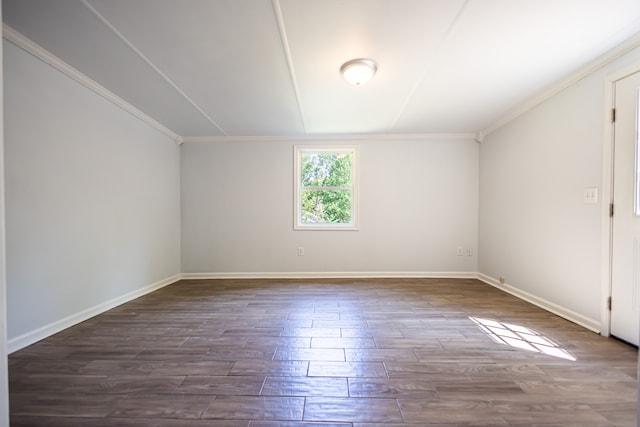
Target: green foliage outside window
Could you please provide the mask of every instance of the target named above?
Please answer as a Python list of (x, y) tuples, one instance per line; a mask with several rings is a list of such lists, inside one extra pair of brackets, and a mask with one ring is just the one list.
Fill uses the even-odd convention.
[(304, 153), (301, 158), (302, 206), (301, 218), (303, 223), (340, 223), (347, 224), (351, 222), (352, 210), (352, 153), (328, 152), (326, 153)]

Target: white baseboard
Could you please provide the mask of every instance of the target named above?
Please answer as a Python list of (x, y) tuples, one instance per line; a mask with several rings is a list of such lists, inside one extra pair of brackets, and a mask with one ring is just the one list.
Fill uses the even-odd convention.
[(502, 284), (497, 280), (481, 273), (470, 272), (395, 272), (271, 272), (249, 273), (186, 273), (175, 275), (90, 308), (25, 334), (8, 340), (7, 349), (10, 354), (61, 331), (125, 303), (183, 279), (187, 280), (202, 279), (282, 279), (361, 278), (424, 278), (477, 279), (488, 284), (597, 333), (601, 330), (601, 323), (573, 311), (506, 284)]
[(7, 345), (7, 350), (9, 354), (19, 350), (61, 331), (125, 303), (176, 282), (180, 280), (180, 275), (175, 275), (141, 288), (92, 307), (22, 335), (8, 340)]
[(519, 298), (566, 319), (583, 327), (597, 333), (601, 333), (601, 324), (598, 320), (591, 319), (566, 308), (516, 288), (506, 283), (500, 283), (500, 281), (481, 273), (477, 273), (477, 278), (482, 281), (503, 291)]
[(597, 333), (601, 332), (601, 323), (561, 306), (507, 284), (501, 284), (498, 280), (477, 272), (400, 272), (393, 272), (270, 272), (248, 273), (182, 273), (181, 278), (186, 280), (193, 279), (209, 280), (222, 279), (285, 279), (352, 278), (438, 278), (465, 279), (476, 279), (495, 287), (518, 298), (533, 304), (541, 308)]
[(313, 279), (323, 278), (327, 279), (332, 278), (338, 279), (347, 278), (444, 278), (467, 279), (477, 279), (477, 273), (473, 272), (402, 272), (396, 271), (394, 272), (250, 272), (218, 273), (182, 273), (181, 278), (186, 280), (191, 279), (304, 279), (308, 278)]

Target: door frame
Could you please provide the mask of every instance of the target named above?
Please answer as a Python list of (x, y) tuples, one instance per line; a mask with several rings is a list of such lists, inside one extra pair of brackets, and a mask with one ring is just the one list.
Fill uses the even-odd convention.
[(613, 219), (609, 214), (610, 205), (613, 201), (613, 183), (614, 163), (613, 148), (615, 136), (613, 123), (611, 119), (611, 112), (615, 105), (615, 86), (618, 81), (640, 71), (640, 60), (620, 70), (606, 76), (604, 88), (604, 101), (603, 152), (603, 161), (602, 165), (603, 171), (602, 181), (601, 214), (601, 301), (601, 335), (608, 337), (611, 332), (611, 313), (608, 307), (608, 301), (612, 293), (612, 277)]

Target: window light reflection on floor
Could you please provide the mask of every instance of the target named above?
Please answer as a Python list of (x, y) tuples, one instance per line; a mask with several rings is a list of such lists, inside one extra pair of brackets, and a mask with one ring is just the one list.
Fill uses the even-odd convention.
[(522, 326), (510, 324), (493, 320), (476, 317), (469, 317), (469, 319), (476, 323), (482, 331), (497, 343), (507, 345), (512, 347), (540, 353), (572, 361), (576, 361), (575, 357), (552, 341), (537, 332), (533, 330)]

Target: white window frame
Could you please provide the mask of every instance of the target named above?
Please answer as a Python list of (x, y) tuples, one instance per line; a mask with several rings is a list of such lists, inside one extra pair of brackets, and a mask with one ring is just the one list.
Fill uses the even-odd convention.
[[(357, 171), (358, 167), (358, 146), (336, 145), (323, 145), (319, 146), (301, 145), (294, 145), (294, 230), (358, 230), (358, 175)], [(352, 153), (351, 184), (351, 223), (302, 223), (302, 202), (301, 198), (303, 190), (301, 179), (301, 172), (302, 154), (307, 153)]]

